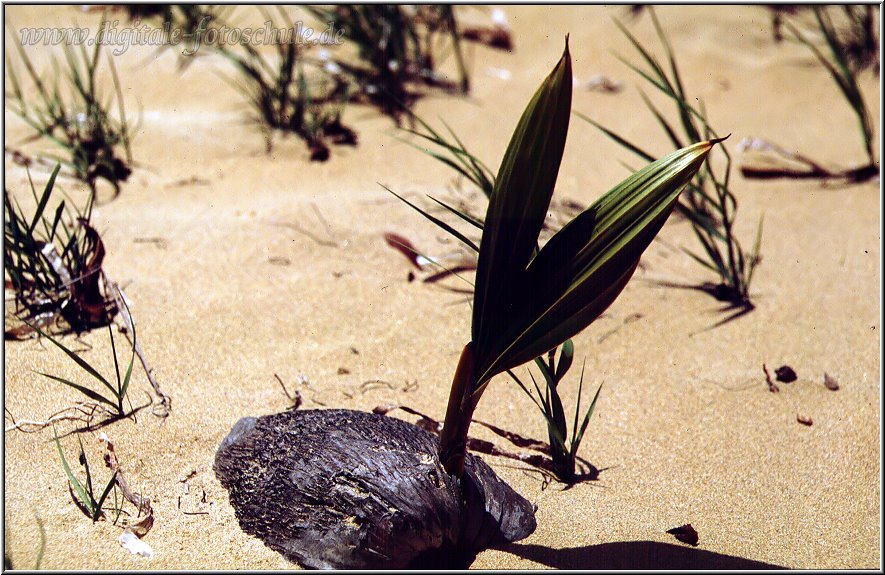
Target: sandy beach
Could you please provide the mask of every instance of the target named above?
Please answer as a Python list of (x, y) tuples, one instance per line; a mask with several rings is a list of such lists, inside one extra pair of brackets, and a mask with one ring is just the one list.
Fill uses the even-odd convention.
[[(442, 420), (458, 355), (470, 336), (470, 305), (456, 278), (437, 284), (406, 280), (410, 264), (383, 241), (385, 232), (401, 234), (430, 255), (457, 253), (458, 245), (384, 190), (380, 183), (409, 198), (465, 198), (479, 214), (486, 204), (446, 167), (407, 145), (391, 119), (364, 105), (348, 106), (343, 119), (360, 134), (358, 147), (334, 147), (329, 162), (312, 163), (298, 138), (279, 139), (270, 155), (241, 95), (225, 82), (231, 66), (207, 50), (181, 71), (176, 51), (134, 46), (115, 59), (128, 112), (142, 121), (133, 141), (134, 172), (118, 197), (100, 204), (92, 217), (108, 251), (103, 270), (125, 289), (143, 349), (173, 407), (166, 419), (144, 412), (105, 427), (132, 489), (151, 498), (156, 522), (144, 539), (155, 552), (152, 559), (131, 555), (116, 541), (122, 530), (105, 521), (92, 524), (73, 504), (51, 431), (4, 433), (4, 551), (16, 569), (33, 569), (46, 530), (41, 569), (295, 569), (299, 567), (244, 532), (212, 468), (215, 449), (239, 418), (280, 412), (290, 406), (277, 378), (304, 398), (303, 408), (371, 409), (382, 403), (402, 404)], [(599, 478), (567, 488), (510, 459), (482, 456), (504, 480), (538, 507), (536, 532), (521, 542), (479, 553), (471, 569), (881, 568), (881, 195), (879, 179), (852, 186), (807, 180), (745, 180), (735, 168), (732, 185), (739, 202), (736, 233), (748, 250), (764, 213), (763, 258), (751, 285), (755, 311), (715, 328), (722, 304), (700, 291), (660, 286), (660, 282), (696, 284), (717, 279), (681, 250), (698, 248), (688, 221), (672, 217), (642, 258), (642, 267), (607, 313), (574, 339), (576, 364), (586, 361), (585, 398), (604, 384), (579, 455), (601, 470)], [(637, 90), (651, 91), (616, 55), (636, 63), (638, 57), (612, 19), (618, 17), (645, 46), (659, 47), (648, 13), (631, 20), (625, 6), (504, 7), (516, 43), (512, 53), (467, 43), (472, 89), (468, 97), (431, 95), (417, 102), (415, 112), (435, 126), (448, 122), (474, 153), (496, 170), (520, 113), (569, 40), (576, 80), (572, 108), (663, 155), (673, 149)], [(866, 159), (854, 116), (836, 86), (805, 46), (772, 40), (769, 12), (762, 6), (657, 7), (656, 12), (676, 51), (687, 90), (701, 99), (733, 155), (744, 137), (762, 137), (839, 169), (859, 165)], [(37, 372), (86, 381), (76, 366), (51, 345), (31, 340), (4, 342), (5, 418), (40, 420), (82, 398)], [(573, 116), (554, 198), (588, 205), (641, 163), (589, 124)], [(495, 378), (479, 405), (475, 419), (546, 442), (546, 424), (531, 401), (506, 377)], [(102, 15), (70, 6), (58, 8), (7, 6), (10, 26), (98, 26)], [(53, 149), (44, 142), (23, 143), (31, 132), (7, 107), (4, 116), (6, 145), (35, 155)], [(108, 373), (113, 370), (106, 329), (82, 335), (84, 357)], [(5, 155), (5, 186), (18, 197), (29, 198), (28, 172)], [(761, 365), (794, 367), (799, 380), (770, 393)], [(879, 78), (868, 72), (861, 76), (878, 142), (880, 121)], [(80, 435), (98, 477), (105, 478), (97, 432)], [(617, 94), (582, 89), (579, 85), (600, 73), (624, 86)], [(145, 403), (151, 388), (143, 371), (135, 369), (130, 391), (133, 404)], [(697, 548), (678, 542), (667, 530), (690, 522), (700, 535)], [(513, 452), (520, 450), (476, 424), (470, 433)], [(574, 404), (579, 368), (561, 389), (567, 413)], [(58, 185), (75, 198), (85, 198), (86, 187), (63, 176)], [(30, 174), (41, 190), (51, 169), (37, 163)], [(237, 22), (261, 22), (255, 8), (238, 8)], [(824, 372), (839, 380), (838, 392), (824, 387)], [(76, 438), (62, 441), (70, 458), (76, 458)], [(463, 9), (465, 18), (488, 18), (476, 7)], [(45, 62), (46, 49), (30, 48), (36, 63)]]

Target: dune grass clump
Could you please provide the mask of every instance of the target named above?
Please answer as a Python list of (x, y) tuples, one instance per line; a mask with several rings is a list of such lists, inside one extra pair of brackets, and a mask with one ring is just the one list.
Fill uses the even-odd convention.
[[(867, 162), (854, 168), (832, 169), (805, 154), (798, 153), (776, 143), (759, 138), (747, 137), (739, 144), (739, 149), (760, 155), (766, 159), (765, 163), (746, 161), (740, 166), (743, 177), (758, 179), (771, 179), (775, 178), (833, 180), (859, 184), (879, 176), (879, 167), (875, 152), (874, 128), (869, 109), (860, 87), (860, 77), (867, 69), (879, 76), (879, 39), (877, 33), (876, 10), (874, 6), (845, 5), (840, 7), (809, 6), (800, 13), (798, 9), (783, 13), (792, 15), (782, 23), (790, 39), (807, 47), (837, 85), (843, 97), (856, 115)], [(812, 13), (814, 18), (810, 24), (804, 16), (805, 13)]]
[[(731, 157), (725, 147), (720, 147), (725, 161), (725, 168), (720, 172), (707, 162), (688, 184), (682, 201), (677, 204), (677, 210), (691, 222), (692, 228), (703, 250), (702, 254), (685, 250), (695, 261), (718, 276), (719, 283), (703, 283), (699, 289), (728, 304), (727, 310), (736, 310), (729, 319), (748, 312), (754, 308), (750, 295), (750, 287), (755, 269), (761, 259), (760, 252), (763, 221), (760, 217), (752, 252), (746, 254), (734, 231), (738, 202), (731, 188)], [(668, 97), (673, 103), (679, 118), (679, 125), (674, 125), (659, 111), (645, 94), (641, 93), (646, 105), (672, 144), (680, 148), (686, 143), (718, 138), (718, 133), (709, 125), (702, 101), (697, 108), (691, 103), (697, 100), (688, 95), (683, 85), (673, 50), (653, 10), (649, 10), (651, 17), (667, 58), (669, 73), (649, 51), (622, 25), (617, 24), (639, 53), (646, 64), (645, 69), (622, 60), (653, 87)], [(579, 117), (591, 123), (618, 144), (646, 161), (653, 161), (654, 155), (581, 113)]]
[[(358, 59), (356, 63), (340, 57), (333, 60), (354, 87), (350, 95), (352, 100), (370, 103), (399, 121), (404, 107), (409, 108), (421, 95), (421, 87), (429, 87), (452, 93), (465, 93), (469, 91), (470, 81), (460, 44), (461, 40), (453, 7), (449, 5), (424, 5), (416, 6), (374, 4), (370, 5), (337, 5), (333, 7), (308, 6), (313, 15), (324, 23), (333, 22), (346, 33), (342, 37), (356, 48)], [(454, 53), (459, 77), (453, 82), (438, 72), (439, 55), (445, 51)]]
[[(294, 35), (273, 44), (275, 52), (273, 56), (266, 55), (250, 44), (243, 42), (229, 46), (221, 45), (214, 47), (234, 65), (239, 73), (238, 80), (231, 80), (232, 85), (246, 96), (257, 124), (264, 130), (267, 150), (271, 151), (274, 132), (295, 134), (307, 143), (312, 160), (325, 161), (330, 155), (330, 144), (357, 145), (357, 134), (342, 123), (343, 108), (348, 99), (349, 87), (339, 76), (308, 62)], [(278, 7), (278, 14), (291, 31), (296, 27), (283, 8)], [(274, 19), (262, 8), (262, 12), (270, 22)]]
[[(67, 167), (95, 193), (98, 180), (103, 180), (112, 185), (114, 196), (119, 195), (121, 183), (127, 180), (132, 171), (132, 159), (130, 143), (132, 129), (126, 117), (121, 87), (112, 56), (108, 54), (107, 59), (114, 91), (107, 96), (99, 90), (99, 69), (102, 53), (102, 42), (96, 41), (91, 53), (83, 46), (65, 45), (63, 62), (56, 58), (51, 61), (51, 73), (40, 74), (22, 46), (16, 42), (18, 61), (14, 62), (11, 50), (7, 55), (7, 68), (11, 89), (7, 94), (7, 106), (33, 130), (36, 139), (46, 139), (62, 150), (64, 155), (52, 157)], [(30, 85), (24, 84), (18, 74), (15, 63), (24, 67)], [(114, 106), (118, 109), (116, 117), (111, 113)]]
[(859, 75), (866, 68), (874, 69), (878, 74), (878, 42), (875, 32), (874, 7), (842, 6), (848, 25), (848, 33), (840, 34), (825, 7), (815, 6), (813, 10), (818, 29), (826, 44), (826, 52), (791, 23), (787, 22), (787, 28), (795, 39), (810, 49), (838, 86), (844, 98), (856, 115), (868, 164), (848, 171), (844, 175), (850, 179), (857, 180), (867, 179), (878, 174), (879, 170), (875, 156), (875, 142), (871, 117), (859, 84)]
[(27, 216), (16, 198), (4, 189), (4, 244), (3, 249), (5, 280), (14, 293), (15, 317), (28, 323), (6, 330), (5, 337), (15, 339), (31, 335), (34, 326), (45, 328), (63, 317), (66, 324), (60, 330), (78, 333), (109, 325), (118, 310), (114, 299), (103, 284), (102, 271), (105, 249), (99, 233), (89, 224), (95, 195), (91, 193), (84, 208), (80, 208), (68, 199), (61, 200), (52, 212), (47, 212), (60, 166), (57, 165), (39, 197), (31, 181), (31, 191), (37, 206), (32, 214)]
[[(538, 240), (550, 203), (564, 149), (571, 111), (572, 78), (570, 57), (567, 49), (560, 61), (535, 94), (519, 122), (498, 171), (483, 222), (473, 301), (472, 339), (464, 348), (455, 374), (440, 439), (439, 457), (449, 474), (462, 476), (468, 431), (477, 402), (494, 376), (548, 353), (588, 326), (613, 302), (629, 281), (642, 253), (666, 221), (685, 185), (694, 177), (717, 140), (702, 142), (679, 150), (643, 168), (603, 196), (539, 247)], [(467, 167), (473, 165), (458, 147), (444, 146)], [(481, 170), (471, 168), (464, 171), (477, 177)]]
[(598, 387), (594, 396), (582, 419), (580, 419), (584, 374), (584, 367), (582, 367), (573, 419), (571, 436), (569, 436), (565, 410), (558, 391), (559, 385), (572, 365), (574, 350), (574, 346), (570, 338), (562, 344), (558, 362), (556, 362), (556, 348), (549, 351), (546, 358), (538, 357), (533, 361), (543, 376), (545, 384), (543, 392), (530, 370), (529, 373), (537, 396), (509, 369), (508, 373), (539, 409), (547, 425), (549, 442), (554, 473), (559, 480), (568, 484), (575, 483), (579, 478), (577, 472), (577, 454), (595, 408), (602, 386)]
[[(90, 223), (95, 194), (90, 194), (85, 207), (81, 209), (68, 197), (53, 206), (52, 194), (61, 165), (57, 165), (40, 196), (31, 182), (31, 191), (37, 208), (27, 217), (19, 202), (8, 190), (4, 190), (4, 241), (3, 250), (5, 287), (11, 290), (14, 310), (7, 310), (4, 338), (10, 340), (42, 336), (58, 348), (95, 382), (91, 387), (48, 373), (42, 375), (78, 391), (89, 400), (64, 409), (45, 421), (13, 421), (12, 429), (42, 429), (57, 421), (78, 421), (90, 429), (98, 419), (103, 424), (129, 416), (147, 406), (133, 407), (127, 395), (135, 356), (139, 358), (157, 398), (153, 413), (159, 417), (169, 416), (172, 401), (160, 388), (136, 337), (135, 323), (121, 288), (107, 278), (102, 267), (105, 255), (105, 248), (100, 236)], [(108, 328), (115, 369), (114, 376), (105, 377), (85, 360), (53, 336), (70, 333), (80, 334), (101, 327)], [(130, 344), (132, 353), (125, 374), (121, 374), (112, 324), (116, 321)]]

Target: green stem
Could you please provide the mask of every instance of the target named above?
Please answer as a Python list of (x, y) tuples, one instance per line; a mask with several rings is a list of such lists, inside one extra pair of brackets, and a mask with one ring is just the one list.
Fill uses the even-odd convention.
[(454, 377), (450, 394), (445, 418), (440, 436), (440, 442), (438, 454), (446, 472), (458, 478), (463, 474), (467, 443), (467, 435), (476, 403), (472, 397), (475, 384), (475, 358), (474, 345), (471, 341), (463, 349)]

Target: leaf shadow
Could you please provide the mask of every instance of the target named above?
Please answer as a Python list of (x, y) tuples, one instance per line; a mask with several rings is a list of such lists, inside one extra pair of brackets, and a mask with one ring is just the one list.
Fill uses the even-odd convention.
[(685, 546), (652, 541), (623, 541), (561, 549), (555, 549), (541, 545), (512, 543), (500, 545), (498, 549), (555, 569), (579, 569), (610, 570), (619, 569), (642, 570), (744, 570), (787, 569), (782, 566)]

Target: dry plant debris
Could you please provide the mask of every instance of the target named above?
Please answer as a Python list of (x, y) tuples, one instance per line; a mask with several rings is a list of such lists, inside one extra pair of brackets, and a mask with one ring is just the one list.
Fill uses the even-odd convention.
[(780, 390), (776, 383), (774, 383), (768, 370), (766, 364), (763, 363), (762, 368), (765, 374), (767, 384), (770, 392), (775, 393), (779, 392)]
[(698, 546), (698, 534), (691, 524), (685, 524), (681, 526), (667, 530), (667, 533), (671, 534), (678, 540), (689, 545), (694, 546)]

